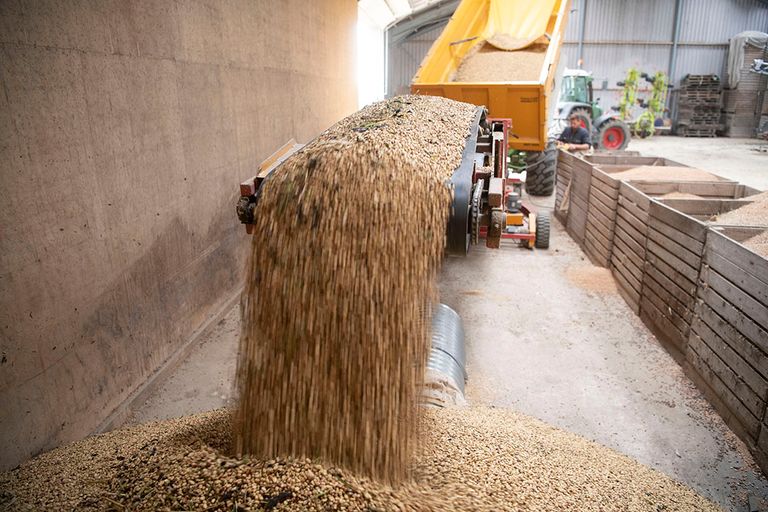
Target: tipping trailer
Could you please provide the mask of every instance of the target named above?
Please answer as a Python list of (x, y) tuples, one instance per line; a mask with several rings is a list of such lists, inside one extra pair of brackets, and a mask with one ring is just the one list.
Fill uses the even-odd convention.
[(509, 148), (527, 152), (526, 190), (532, 195), (551, 195), (554, 189), (556, 160), (555, 141), (548, 141), (548, 129), (557, 102), (556, 79), (560, 50), (572, 0), (462, 0), (449, 22), (424, 59), (411, 84), (411, 93), (439, 96), (487, 107), (490, 117), (513, 120)]

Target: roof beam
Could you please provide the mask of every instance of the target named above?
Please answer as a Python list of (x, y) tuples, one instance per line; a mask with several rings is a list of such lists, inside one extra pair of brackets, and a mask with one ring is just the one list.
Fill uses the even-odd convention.
[(448, 21), (459, 4), (459, 0), (440, 0), (429, 5), (423, 9), (412, 13), (391, 23), (387, 28), (387, 34), (389, 45), (397, 44), (417, 33), (424, 28), (433, 26), (437, 23)]

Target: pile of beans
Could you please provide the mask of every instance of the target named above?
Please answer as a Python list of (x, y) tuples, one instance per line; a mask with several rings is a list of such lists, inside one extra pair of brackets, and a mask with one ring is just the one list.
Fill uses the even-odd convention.
[(0, 510), (97, 510), (101, 511), (208, 510), (226, 512), (237, 510), (348, 511), (542, 511), (565, 510), (638, 511), (715, 511), (720, 509), (681, 484), (614, 451), (507, 409), (466, 408), (426, 409), (419, 425), (423, 440), (409, 466), (409, 480), (393, 486), (365, 478), (337, 466), (305, 458), (256, 459), (233, 456), (232, 411), (222, 410), (129, 428), (90, 438), (42, 455), (14, 471), (0, 474)]

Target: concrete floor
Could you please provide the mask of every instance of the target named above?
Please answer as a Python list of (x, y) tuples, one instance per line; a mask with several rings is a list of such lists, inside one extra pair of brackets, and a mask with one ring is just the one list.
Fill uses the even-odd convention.
[(496, 251), (480, 248), (464, 259), (450, 259), (445, 263), (441, 283), (441, 300), (458, 311), (465, 323), (469, 380), (466, 393), (469, 402), (512, 408), (620, 451), (687, 484), (730, 510), (744, 510), (747, 495), (768, 496), (768, 483), (755, 466), (745, 447), (730, 431), (666, 351), (619, 297), (610, 271), (593, 266), (558, 224), (554, 231), (550, 251), (531, 252), (514, 248)]
[(645, 140), (633, 139), (627, 149), (639, 151), (644, 155), (665, 157), (687, 165), (703, 169), (761, 190), (768, 190), (768, 143), (754, 139), (734, 138), (688, 138), (672, 136), (657, 136)]
[(190, 354), (167, 379), (156, 384), (143, 405), (134, 410), (130, 413), (126, 423), (133, 424), (165, 419), (207, 411), (227, 405), (231, 402), (235, 389), (234, 383), (240, 323), (239, 307), (235, 306), (223, 319), (201, 336), (199, 344), (192, 350)]
[[(618, 450), (679, 480), (732, 511), (746, 510), (747, 496), (768, 497), (768, 482), (756, 467), (746, 448), (731, 432), (666, 351), (617, 294), (610, 272), (592, 265), (558, 223), (554, 224), (550, 251), (530, 251), (509, 247), (494, 251), (478, 248), (466, 258), (449, 258), (444, 265), (440, 281), (441, 300), (457, 310), (465, 322), (469, 379), (466, 398), (473, 403), (513, 408)], [(159, 383), (145, 404), (132, 413), (130, 424), (216, 408), (231, 402), (238, 331), (238, 308), (204, 336), (196, 349), (164, 383)], [(768, 170), (766, 154), (751, 154), (743, 140), (659, 138), (632, 143), (631, 149), (671, 158), (736, 179), (757, 188), (768, 188)], [(722, 149), (732, 155), (727, 166), (715, 165), (706, 148), (723, 140)], [(551, 198), (540, 202), (542, 208), (551, 207)]]

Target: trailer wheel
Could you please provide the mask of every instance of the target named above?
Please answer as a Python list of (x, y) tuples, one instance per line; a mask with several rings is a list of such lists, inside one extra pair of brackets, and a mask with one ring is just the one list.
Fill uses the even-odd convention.
[(611, 119), (600, 125), (598, 132), (597, 143), (599, 149), (612, 150), (622, 150), (626, 148), (631, 138), (631, 133), (627, 124), (620, 120), (616, 119)]
[(526, 158), (526, 190), (529, 195), (538, 196), (549, 196), (554, 192), (557, 158), (557, 152), (554, 139), (548, 142), (544, 151), (540, 152), (528, 152)]
[(549, 248), (550, 234), (550, 219), (548, 213), (538, 213), (536, 217), (536, 228), (535, 247), (538, 249), (545, 249)]

